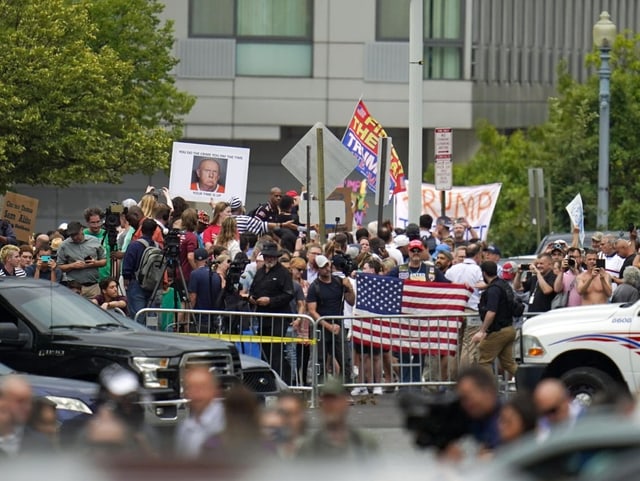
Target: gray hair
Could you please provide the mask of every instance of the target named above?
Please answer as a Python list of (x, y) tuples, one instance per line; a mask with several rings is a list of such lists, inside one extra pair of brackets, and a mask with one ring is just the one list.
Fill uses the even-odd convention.
[(633, 266), (629, 266), (624, 269), (623, 276), (624, 283), (629, 284), (635, 287), (640, 289), (640, 269)]

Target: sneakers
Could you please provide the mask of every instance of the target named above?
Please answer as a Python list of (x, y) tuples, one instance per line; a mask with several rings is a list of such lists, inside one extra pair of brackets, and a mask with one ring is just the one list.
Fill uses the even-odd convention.
[(378, 386), (377, 386), (373, 388), (373, 394), (376, 395), (383, 395), (384, 392), (382, 387)]
[(367, 395), (368, 393), (368, 391), (366, 387), (356, 387), (352, 389), (351, 394), (352, 396), (356, 396)]

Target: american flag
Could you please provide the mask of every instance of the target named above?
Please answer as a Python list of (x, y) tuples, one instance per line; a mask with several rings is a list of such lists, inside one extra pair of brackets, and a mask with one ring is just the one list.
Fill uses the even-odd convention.
[[(464, 318), (454, 316), (464, 310), (471, 292), (465, 285), (404, 280), (391, 277), (359, 273), (356, 279), (356, 302), (353, 315), (370, 316), (370, 318), (352, 319), (352, 334), (354, 341), (363, 345), (387, 348), (398, 351), (435, 355), (455, 355), (457, 351), (458, 331)], [(409, 318), (384, 318), (396, 314), (407, 314), (417, 316)], [(425, 318), (419, 316), (437, 316)]]

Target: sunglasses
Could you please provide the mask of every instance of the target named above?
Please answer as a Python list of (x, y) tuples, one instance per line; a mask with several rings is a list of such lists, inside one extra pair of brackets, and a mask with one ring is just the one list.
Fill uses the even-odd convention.
[(556, 405), (546, 410), (538, 412), (541, 417), (547, 417), (551, 416), (552, 417), (558, 414), (559, 410), (560, 410), (561, 406)]
[(410, 250), (411, 253), (421, 253), (422, 251), (421, 249), (415, 248)]

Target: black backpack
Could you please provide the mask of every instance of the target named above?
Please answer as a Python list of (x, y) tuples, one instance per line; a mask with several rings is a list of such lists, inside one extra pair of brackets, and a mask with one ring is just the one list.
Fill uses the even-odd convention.
[(517, 318), (521, 317), (524, 313), (525, 307), (524, 303), (516, 296), (511, 286), (501, 279), (496, 279), (494, 282), (500, 287), (505, 295), (507, 304), (512, 317)]
[(435, 250), (437, 246), (435, 238), (434, 238), (432, 234), (431, 236), (423, 236), (422, 235), (421, 240), (426, 249), (432, 254), (436, 251)]

